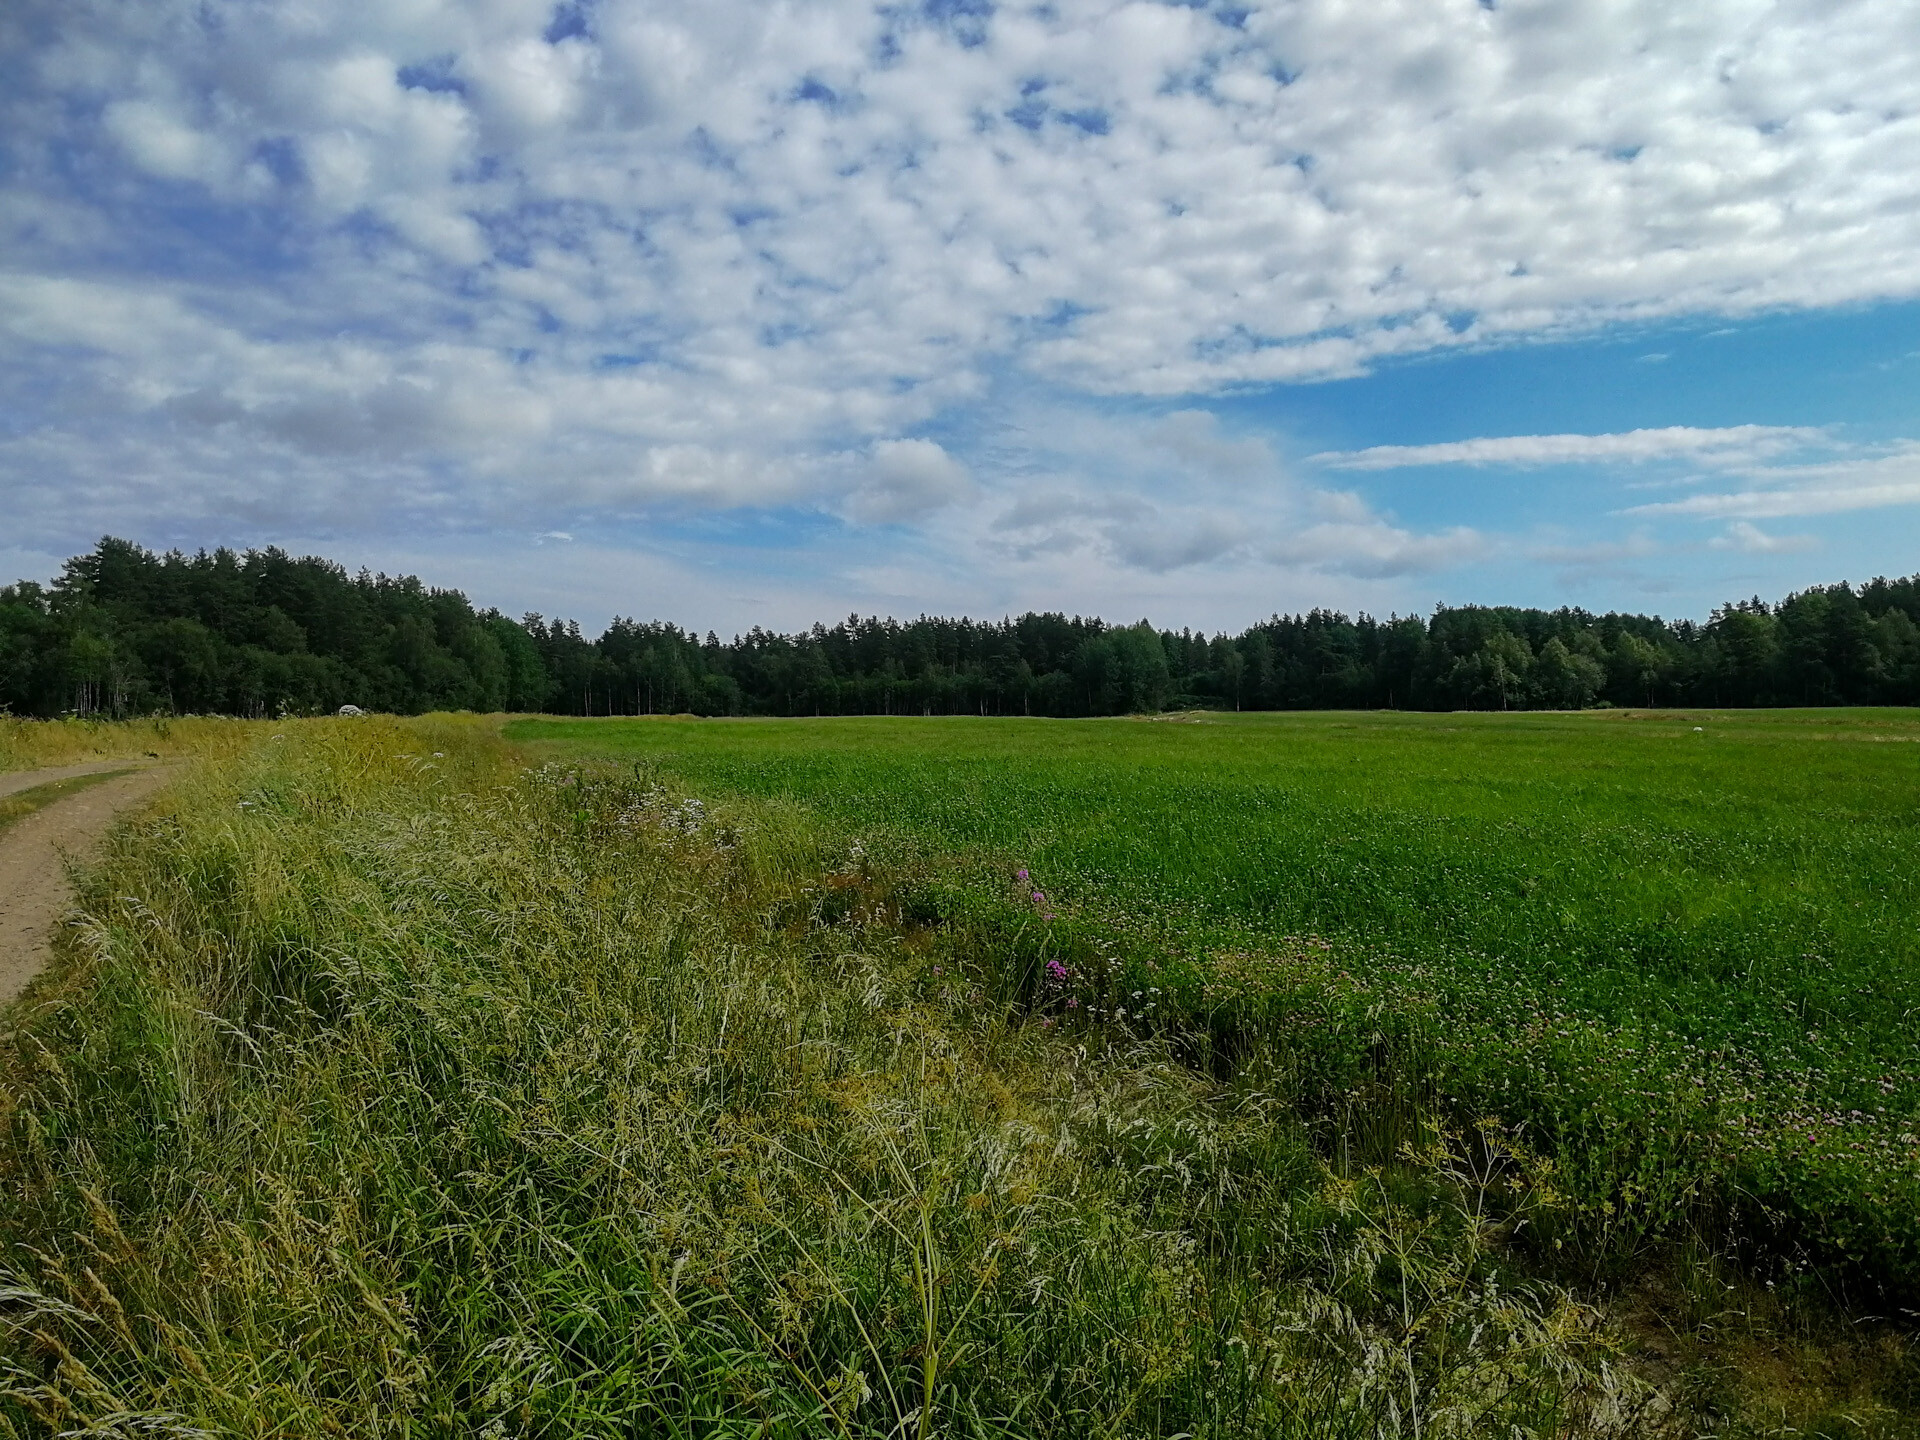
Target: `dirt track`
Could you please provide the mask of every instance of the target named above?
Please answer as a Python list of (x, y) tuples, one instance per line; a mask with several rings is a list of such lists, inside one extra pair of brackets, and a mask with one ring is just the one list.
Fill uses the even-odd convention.
[[(118, 814), (153, 792), (165, 778), (164, 772), (155, 767), (105, 780), (29, 814), (0, 831), (0, 1010), (10, 1004), (47, 961), (52, 930), (71, 897), (65, 866), (66, 857), (84, 852), (101, 838)], [(111, 761), (0, 775), (0, 797), (67, 778), (128, 768), (128, 762)]]

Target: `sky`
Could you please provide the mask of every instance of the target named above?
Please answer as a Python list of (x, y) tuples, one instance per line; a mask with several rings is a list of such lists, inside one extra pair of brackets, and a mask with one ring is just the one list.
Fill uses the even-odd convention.
[(660, 618), (724, 633), (861, 614), (1071, 612), (1218, 630), (1317, 606), (1385, 615), (1477, 601), (1705, 616), (1722, 601), (1920, 567), (1920, 0), (1187, 0), (470, 0), (13, 0), (0, 10), (0, 578), (45, 578), (107, 533), (156, 548), (275, 545), (449, 585), (514, 614)]

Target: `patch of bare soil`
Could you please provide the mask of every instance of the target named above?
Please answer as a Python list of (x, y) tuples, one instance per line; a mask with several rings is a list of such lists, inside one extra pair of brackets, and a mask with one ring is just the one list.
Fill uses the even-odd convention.
[[(119, 814), (152, 793), (166, 777), (160, 769), (146, 769), (104, 780), (21, 818), (0, 831), (0, 1010), (11, 1003), (46, 963), (53, 929), (72, 897), (66, 862), (92, 848)], [(0, 775), (0, 797), (66, 779), (125, 768), (125, 762), (106, 762)]]
[(133, 768), (141, 762), (121, 759), (96, 761), (18, 772), (0, 773), (0, 798), (64, 780), (113, 771), (121, 771)]

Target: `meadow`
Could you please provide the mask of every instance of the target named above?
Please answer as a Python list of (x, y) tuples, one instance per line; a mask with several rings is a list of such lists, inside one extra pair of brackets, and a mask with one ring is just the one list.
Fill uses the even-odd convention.
[(94, 719), (31, 720), (0, 712), (0, 773), (116, 759), (161, 759), (190, 754), (203, 755), (243, 745), (248, 728), (244, 723), (213, 716), (159, 717), (117, 722)]
[(1550, 1157), (1527, 1196), (1557, 1199), (1533, 1224), (1543, 1244), (1603, 1277), (1663, 1238), (1702, 1234), (1718, 1248), (1837, 1263), (1869, 1291), (1920, 1294), (1920, 1046), (1920, 718), (1908, 710), (1482, 715), (1216, 715), (1105, 721), (840, 720), (809, 722), (516, 722), (510, 734), (648, 764), (695, 790), (795, 804), (882, 854), (907, 847), (967, 859), (932, 904), (942, 917), (970, 911), (1025, 869), (1055, 917), (1046, 928), (1087, 1008), (1176, 1029), (1198, 1022), (1227, 1053), (1251, 1031), (1289, 1034), (1303, 1095), (1349, 1140), (1355, 1088), (1385, 1083), (1410, 1093), (1384, 1107), (1370, 1094), (1364, 1124), (1392, 1124), (1405, 1107), (1480, 1130), (1511, 1154)]
[[(1787, 1154), (1766, 1126), (1881, 1055), (1905, 1105), (1897, 1038), (1859, 1041), (1805, 1064), (1837, 1020), (1694, 1010), (1654, 1024), (1631, 993), (1569, 988), (1602, 949), (1520, 950), (1520, 877), (1630, 934), (1679, 882), (1604, 874), (1610, 847), (1722, 874), (1719, 905), (1780, 950), (1816, 936), (1857, 978), (1794, 993), (1877, 1015), (1875, 985), (1898, 982), (1870, 938), (1892, 925), (1833, 912), (1879, 883), (1897, 900), (1900, 857), (1869, 876), (1795, 859), (1820, 842), (1910, 844), (1888, 786), (1902, 717), (1754, 717), (1743, 739), (1708, 722), (1329, 717), (1211, 723), (673, 722), (556, 726), (454, 717), (262, 722), (183, 746), (173, 782), (85, 873), (54, 968), (0, 1021), (0, 1435), (1385, 1437), (1911, 1435), (1920, 1409), (1920, 1357), (1892, 1297), (1910, 1221), (1863, 1186), (1903, 1182), (1893, 1160), (1829, 1146), (1749, 1204), (1733, 1195), (1765, 1154)], [(1760, 923), (1739, 903), (1739, 865), (1825, 888)], [(1693, 913), (1661, 961), (1676, 993), (1717, 954)], [(1418, 886), (1451, 855), (1456, 888), (1428, 910)], [(1716, 765), (1656, 811), (1634, 797)], [(1342, 899), (1342, 877), (1369, 865), (1372, 902)], [(1570, 835), (1592, 852), (1556, 870), (1544, 862)], [(1703, 1084), (1730, 1065), (1751, 1102)]]

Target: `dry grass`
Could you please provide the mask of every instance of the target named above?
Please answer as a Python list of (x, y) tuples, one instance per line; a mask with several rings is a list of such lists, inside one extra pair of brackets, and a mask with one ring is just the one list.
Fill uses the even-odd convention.
[(83, 720), (33, 720), (0, 715), (0, 773), (76, 764), (97, 760), (161, 758), (234, 753), (255, 737), (278, 727), (272, 722), (251, 722), (212, 717), (158, 718), (116, 722)]

